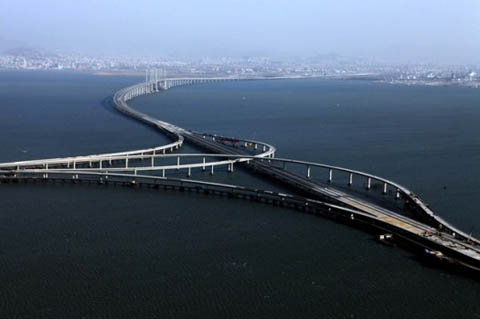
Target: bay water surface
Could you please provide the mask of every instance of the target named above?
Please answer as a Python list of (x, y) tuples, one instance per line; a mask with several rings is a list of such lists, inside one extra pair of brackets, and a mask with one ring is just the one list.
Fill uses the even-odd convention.
[[(477, 281), (423, 264), (406, 251), (380, 245), (367, 233), (329, 220), (285, 209), (236, 200), (192, 194), (112, 186), (56, 184), (0, 184), (0, 318), (365, 318), (380, 317), (401, 318), (480, 318), (480, 287)], [(466, 231), (480, 234), (480, 215), (476, 200), (480, 191), (480, 90), (455, 87), (408, 87), (358, 81), (333, 81), (309, 79), (213, 83), (175, 88), (159, 94), (135, 99), (132, 105), (149, 114), (189, 129), (264, 141), (278, 147), (277, 156), (349, 167), (392, 179), (410, 188), (427, 201), (435, 212)], [(110, 77), (60, 72), (0, 72), (0, 162), (127, 150), (166, 144), (169, 140), (152, 129), (119, 114), (108, 105), (108, 98), (117, 90), (143, 79), (132, 77)], [(248, 175), (237, 171), (233, 174), (216, 174), (212, 179), (230, 183), (247, 182)], [(262, 188), (269, 188), (270, 182), (251, 179)]]

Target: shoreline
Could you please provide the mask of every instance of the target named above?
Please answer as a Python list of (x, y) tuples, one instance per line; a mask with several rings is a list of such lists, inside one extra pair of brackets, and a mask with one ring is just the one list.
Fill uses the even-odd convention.
[[(430, 81), (414, 80), (410, 81), (390, 80), (383, 79), (380, 75), (361, 73), (363, 74), (341, 75), (290, 75), (268, 76), (257, 75), (257, 76), (247, 77), (250, 79), (262, 80), (303, 79), (318, 79), (327, 80), (350, 81), (360, 81), (393, 85), (405, 86), (444, 87), (453, 87), (479, 89), (480, 87), (480, 81), (462, 82), (464, 83), (445, 81)], [(84, 74), (105, 77), (144, 77), (145, 73), (142, 71), (110, 71), (76, 70), (62, 70), (24, 69), (0, 69), (0, 72), (41, 72), (64, 73), (73, 74), (71, 73)], [(195, 76), (184, 74), (179, 74), (175, 76), (175, 78), (216, 77), (227, 77), (223, 75), (199, 75)]]

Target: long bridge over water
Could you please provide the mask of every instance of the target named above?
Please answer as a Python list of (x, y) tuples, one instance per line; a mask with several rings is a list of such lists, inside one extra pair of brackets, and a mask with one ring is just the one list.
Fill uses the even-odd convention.
[[(407, 188), (390, 180), (364, 172), (325, 164), (275, 157), (276, 151), (275, 147), (264, 142), (234, 138), (192, 131), (158, 119), (134, 109), (127, 102), (139, 96), (157, 93), (179, 86), (210, 82), (252, 80), (235, 78), (160, 78), (147, 76), (146, 81), (120, 90), (113, 97), (113, 104), (117, 110), (132, 118), (154, 127), (172, 139), (171, 143), (155, 147), (122, 152), (0, 163), (0, 182), (40, 181), (81, 182), (143, 186), (198, 192), (213, 195), (223, 195), (288, 207), (325, 216), (387, 235), (400, 243), (406, 243), (410, 247), (437, 260), (479, 271), (480, 267), (480, 241), (452, 225), (433, 212), (424, 201)], [(225, 170), (231, 175), (239, 165), (265, 177), (273, 179), (295, 191), (294, 194), (192, 179), (192, 172), (207, 171), (212, 175)], [(397, 210), (334, 185), (336, 179), (345, 180), (349, 189), (363, 188), (370, 192), (380, 192), (385, 200), (403, 204), (402, 209), (409, 212), (412, 218)], [(207, 152), (191, 154), (177, 153), (185, 143), (191, 143)], [(167, 176), (168, 171), (185, 172), (185, 178)], [(323, 181), (312, 178), (318, 175), (324, 177)]]

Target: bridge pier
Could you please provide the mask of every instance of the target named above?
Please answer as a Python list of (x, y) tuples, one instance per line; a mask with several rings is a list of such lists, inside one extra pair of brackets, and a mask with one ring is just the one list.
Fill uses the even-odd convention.
[(187, 176), (190, 177), (191, 175), (191, 167), (188, 167), (188, 171)]
[(307, 171), (306, 176), (309, 180), (311, 177), (311, 167), (309, 166), (307, 166)]
[(210, 175), (214, 175), (214, 164), (213, 166), (212, 164), (211, 169)]
[(387, 194), (387, 183), (384, 183), (383, 188), (383, 194)]
[(369, 191), (371, 188), (371, 179), (369, 176), (367, 179), (367, 187), (366, 187)]
[(353, 184), (353, 173), (350, 173), (349, 175), (349, 179), (348, 186), (352, 186)]
[(329, 169), (329, 175), (328, 182), (331, 183), (333, 179), (333, 170), (331, 169)]
[(179, 169), (180, 164), (180, 158), (181, 157), (177, 156), (177, 165), (176, 163), (177, 167), (177, 172), (180, 168)]
[(206, 159), (204, 156), (202, 161), (203, 161), (202, 171), (205, 171), (206, 169), (205, 162), (206, 164)]

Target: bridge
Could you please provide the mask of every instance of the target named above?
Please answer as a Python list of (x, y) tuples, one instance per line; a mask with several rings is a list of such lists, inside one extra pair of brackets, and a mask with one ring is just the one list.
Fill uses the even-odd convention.
[[(127, 102), (139, 96), (165, 91), (179, 86), (210, 82), (256, 80), (263, 78), (159, 78), (155, 72), (153, 76), (147, 72), (146, 81), (120, 90), (113, 97), (114, 107), (127, 116), (153, 127), (173, 140), (168, 144), (150, 148), (122, 152), (0, 163), (0, 181), (5, 183), (34, 181), (51, 182), (92, 182), (104, 185), (119, 184), (140, 187), (168, 188), (184, 191), (192, 191), (212, 195), (221, 195), (293, 208), (304, 212), (322, 215), (373, 231), (394, 240), (434, 259), (475, 271), (480, 271), (480, 241), (452, 225), (436, 214), (411, 190), (393, 181), (368, 173), (326, 164), (275, 157), (276, 148), (268, 143), (253, 140), (233, 138), (185, 129), (143, 113), (131, 107)], [(275, 180), (292, 190), (294, 194), (221, 183), (214, 183), (192, 178), (192, 174), (207, 171), (212, 175), (219, 171), (234, 174), (236, 166), (241, 166), (253, 173)], [(391, 201), (394, 205), (387, 205), (358, 195), (354, 188), (380, 193), (384, 201)], [(207, 152), (191, 154), (177, 153), (185, 143), (191, 143)], [(348, 189), (338, 187), (336, 180), (344, 181)], [(175, 172), (175, 177), (167, 176), (167, 172)], [(177, 177), (185, 171), (185, 178)]]

